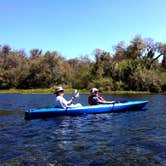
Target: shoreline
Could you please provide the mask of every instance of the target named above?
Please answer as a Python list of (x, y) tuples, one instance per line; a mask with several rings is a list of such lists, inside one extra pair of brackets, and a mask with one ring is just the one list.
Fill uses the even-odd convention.
[[(49, 88), (47, 89), (14, 89), (0, 90), (0, 94), (54, 94), (54, 90), (53, 88)], [(153, 93), (146, 91), (103, 91), (102, 94), (109, 94), (116, 95), (131, 94), (149, 95), (152, 94), (166, 94), (166, 92), (162, 93)], [(72, 92), (73, 94), (74, 89), (65, 88), (65, 93), (71, 94)], [(89, 94), (89, 91), (84, 89), (85, 90), (78, 90), (80, 94)]]

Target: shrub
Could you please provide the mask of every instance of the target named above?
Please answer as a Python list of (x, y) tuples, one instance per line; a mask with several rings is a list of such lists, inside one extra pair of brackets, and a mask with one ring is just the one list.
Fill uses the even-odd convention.
[(102, 91), (111, 90), (113, 89), (113, 82), (112, 78), (101, 78), (97, 80), (93, 80), (91, 85), (94, 85), (92, 86), (98, 88)]
[(159, 76), (157, 72), (155, 70), (155, 72), (151, 70), (141, 69), (137, 69), (129, 78), (129, 85), (132, 90), (141, 91), (159, 92), (161, 92), (161, 85), (162, 81)]

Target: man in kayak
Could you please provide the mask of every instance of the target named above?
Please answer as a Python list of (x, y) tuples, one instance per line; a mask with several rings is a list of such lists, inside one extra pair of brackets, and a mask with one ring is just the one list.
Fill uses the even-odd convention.
[(90, 96), (88, 98), (88, 103), (91, 105), (106, 104), (112, 104), (116, 102), (114, 101), (106, 101), (103, 97), (99, 95), (99, 90), (96, 88), (92, 88), (90, 91)]
[(56, 88), (54, 93), (56, 94), (56, 97), (54, 105), (56, 108), (63, 108), (70, 107), (74, 107), (83, 106), (79, 103), (75, 104), (73, 104), (73, 102), (79, 95), (79, 94), (77, 91), (75, 94), (68, 102), (63, 96), (64, 96), (64, 89), (62, 87), (58, 87)]

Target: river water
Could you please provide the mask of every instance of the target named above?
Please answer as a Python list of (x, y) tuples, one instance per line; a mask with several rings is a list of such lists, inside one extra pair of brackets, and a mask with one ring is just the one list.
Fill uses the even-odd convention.
[[(85, 115), (71, 117), (65, 116), (47, 119), (37, 119), (28, 121), (24, 120), (24, 112), (26, 109), (35, 108), (49, 107), (53, 106), (54, 95), (45, 95), (33, 94), (29, 95), (13, 94), (0, 94), (0, 165), (4, 166), (13, 165), (21, 165), (66, 166), (87, 166), (85, 165), (94, 166), (138, 166), (166, 165), (166, 95), (103, 95), (107, 99), (120, 101), (125, 100), (148, 100), (149, 102), (145, 110), (140, 111), (117, 113)], [(87, 95), (80, 95), (79, 102), (87, 106)], [(72, 96), (68, 95), (64, 96), (68, 99)]]

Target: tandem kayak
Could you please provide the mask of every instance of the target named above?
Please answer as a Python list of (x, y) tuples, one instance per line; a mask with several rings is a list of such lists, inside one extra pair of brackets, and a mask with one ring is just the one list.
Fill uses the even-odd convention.
[(123, 111), (142, 110), (148, 102), (149, 101), (128, 101), (126, 102), (119, 102), (111, 104), (106, 104), (90, 106), (73, 107), (61, 108), (46, 108), (34, 109), (26, 110), (25, 113), (25, 119), (30, 119), (43, 118), (47, 118), (59, 116), (66, 115), (71, 116), (75, 115), (88, 114), (97, 114), (102, 113), (121, 112)]

